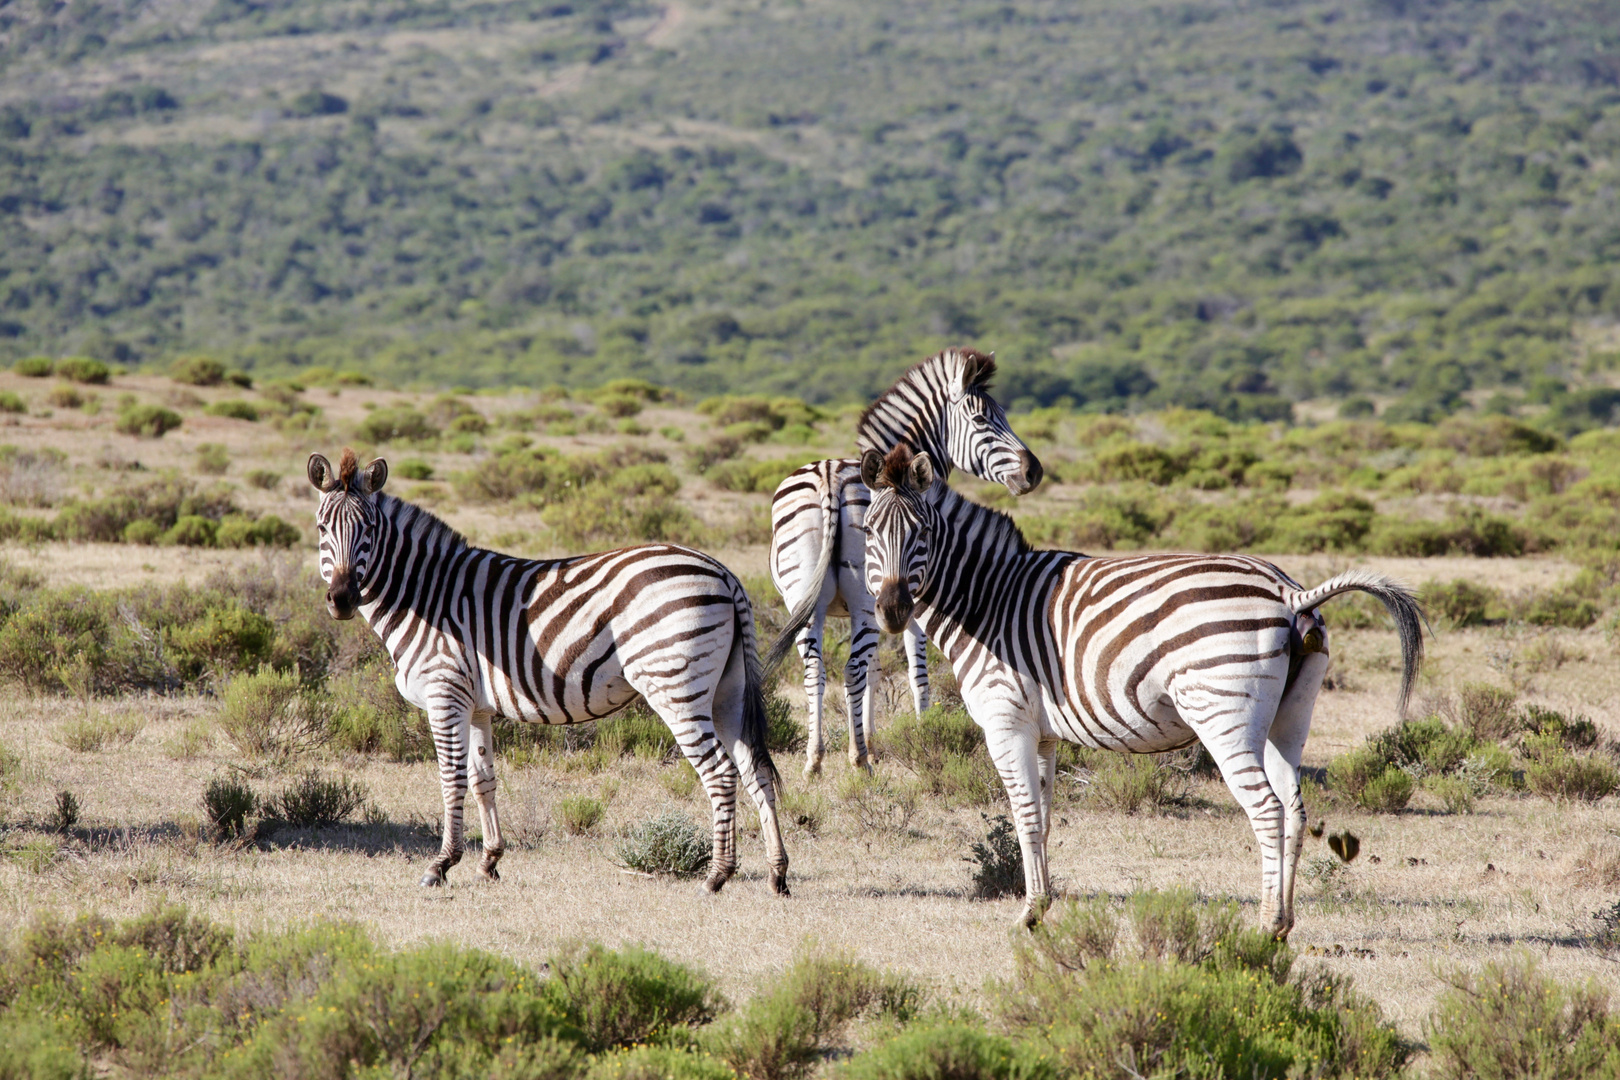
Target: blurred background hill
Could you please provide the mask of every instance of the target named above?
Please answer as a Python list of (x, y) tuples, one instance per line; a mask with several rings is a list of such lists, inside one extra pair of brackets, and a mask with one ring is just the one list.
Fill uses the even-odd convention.
[(929, 350), (966, 341), (999, 351), (1002, 398), (1025, 406), (1204, 407), (1233, 419), (1286, 417), (1298, 400), (1338, 398), (1348, 411), (1430, 422), (1462, 409), (1507, 412), (1539, 404), (1565, 434), (1620, 419), (1620, 201), (1620, 8), (1601, 2), (1085, 2), (596, 0), (16, 0), (0, 4), (0, 359), (79, 352), (135, 368), (200, 351), (266, 376), (313, 365), (362, 370), (385, 385), (591, 385), (628, 375), (702, 394), (756, 390), (832, 402), (864, 399)]

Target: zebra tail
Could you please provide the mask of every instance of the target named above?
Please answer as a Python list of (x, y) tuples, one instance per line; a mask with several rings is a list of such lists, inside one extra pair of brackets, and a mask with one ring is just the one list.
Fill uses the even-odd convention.
[(815, 584), (789, 613), (787, 624), (772, 644), (763, 661), (763, 674), (773, 672), (793, 646), (798, 633), (807, 625), (814, 612), (825, 581), (835, 557), (839, 533), (839, 485), (835, 482), (830, 487), (823, 500), (824, 527), (821, 548), (816, 567), (808, 580)]
[(1409, 588), (1394, 579), (1367, 570), (1352, 570), (1338, 575), (1312, 589), (1292, 593), (1284, 599), (1296, 614), (1312, 609), (1328, 599), (1345, 592), (1360, 591), (1372, 595), (1382, 603), (1394, 621), (1401, 646), (1403, 669), (1398, 709), (1403, 717), (1415, 684), (1424, 653), (1423, 629), (1429, 624), (1416, 596)]

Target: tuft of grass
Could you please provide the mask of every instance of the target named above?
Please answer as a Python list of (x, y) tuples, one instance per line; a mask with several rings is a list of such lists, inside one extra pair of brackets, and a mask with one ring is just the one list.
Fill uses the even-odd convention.
[(302, 774), (274, 798), (273, 805), (287, 822), (297, 827), (325, 827), (341, 824), (366, 805), (369, 793), (364, 785), (344, 775), (334, 779), (327, 778), (317, 769), (312, 768)]
[(557, 803), (554, 812), (559, 824), (571, 835), (584, 835), (593, 830), (601, 821), (605, 814), (605, 807), (600, 799), (589, 796), (570, 796), (562, 799)]
[(990, 826), (985, 840), (974, 843), (964, 861), (976, 864), (972, 879), (974, 896), (983, 899), (994, 899), (1006, 896), (1023, 896), (1025, 892), (1025, 875), (1021, 848), (1015, 828), (1006, 815), (997, 815), (993, 820), (981, 812), (981, 818)]
[(989, 805), (1002, 799), (1004, 790), (1000, 777), (986, 750), (982, 731), (963, 707), (940, 704), (933, 706), (922, 715), (902, 714), (883, 732), (880, 741), (881, 754), (898, 762), (914, 774), (925, 789), (958, 805)]
[(574, 943), (548, 958), (552, 978), (544, 986), (545, 996), (556, 1005), (558, 1013), (583, 1034), (586, 1045), (593, 1053), (653, 1043), (690, 1042), (692, 1029), (710, 1023), (726, 1004), (721, 994), (702, 972), (634, 945), (615, 951), (596, 943)]
[(157, 405), (132, 403), (119, 410), (115, 424), (116, 430), (123, 434), (151, 438), (160, 438), (169, 431), (182, 425), (182, 417), (172, 410)]
[(629, 869), (644, 873), (691, 877), (701, 874), (707, 867), (712, 857), (712, 837), (682, 812), (670, 808), (651, 819), (633, 827), (614, 849), (620, 863)]
[(675, 799), (689, 800), (697, 788), (698, 782), (697, 774), (690, 764), (683, 758), (675, 763), (673, 767), (659, 771), (659, 781), (664, 790)]
[(64, 747), (82, 753), (94, 753), (112, 745), (126, 745), (133, 741), (144, 728), (145, 722), (135, 713), (108, 716), (86, 716), (65, 722), (57, 729), (55, 740)]
[(278, 471), (267, 469), (255, 469), (249, 471), (244, 478), (249, 485), (262, 490), (273, 491), (279, 487), (282, 477)]
[(51, 827), (57, 831), (65, 833), (74, 828), (80, 820), (80, 806), (76, 797), (71, 791), (64, 790), (57, 792), (55, 797), (53, 813), (49, 820)]
[(1527, 956), (1486, 963), (1478, 972), (1454, 971), (1441, 975), (1448, 988), (1441, 995), (1426, 1027), (1431, 1056), (1430, 1076), (1440, 1080), (1472, 1078), (1589, 1077), (1614, 1075), (1620, 1038), (1620, 1018), (1609, 1011), (1607, 990), (1595, 982), (1564, 987), (1541, 975), (1533, 959)]
[(223, 444), (213, 443), (202, 443), (196, 447), (196, 468), (198, 472), (207, 475), (223, 475), (229, 470), (230, 457), (228, 450)]
[(231, 777), (215, 777), (205, 789), (201, 801), (204, 814), (209, 824), (210, 835), (216, 842), (235, 839), (245, 834), (248, 820), (260, 810), (258, 797), (244, 782)]

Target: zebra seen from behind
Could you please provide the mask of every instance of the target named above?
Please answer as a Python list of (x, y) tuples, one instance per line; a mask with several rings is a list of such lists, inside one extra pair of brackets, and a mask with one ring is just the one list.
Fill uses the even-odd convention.
[(563, 559), (527, 560), (474, 547), (429, 511), (382, 493), (388, 465), (380, 458), (361, 468), (352, 450), (345, 450), (336, 470), (320, 453), (309, 457), (308, 479), (322, 494), (317, 514), (321, 576), (328, 584), (327, 607), (334, 619), (363, 615), (391, 655), (401, 695), (427, 713), (439, 767), (445, 814), (442, 847), (421, 883), (438, 886), (463, 854), (463, 810), (470, 776), (485, 838), (480, 873), (494, 880), (504, 847), (496, 805), (492, 717), (560, 725), (595, 721), (618, 711), (640, 696), (665, 722), (704, 786), (713, 808), (713, 855), (707, 888), (717, 892), (737, 868), (735, 806), (739, 774), (759, 814), (774, 889), (785, 896), (787, 861), (776, 814), (776, 774), (765, 743), (766, 716), (751, 607), (742, 585), (729, 570), (708, 555), (670, 544), (652, 544)]
[[(817, 460), (790, 473), (775, 490), (772, 502), (771, 576), (790, 610), (788, 629), (775, 643), (764, 665), (772, 669), (789, 647), (795, 644), (803, 660), (808, 719), (806, 776), (820, 772), (824, 754), (822, 716), (825, 676), (822, 660), (822, 635), (827, 616), (851, 618), (849, 658), (844, 669), (851, 763), (860, 768), (868, 763), (868, 745), (875, 730), (869, 676), (879, 639), (862, 568), (867, 491), (860, 479), (860, 458)], [(971, 349), (948, 349), (912, 367), (864, 412), (857, 427), (857, 447), (886, 449), (902, 440), (927, 451), (946, 477), (958, 467), (1021, 496), (1036, 487), (1044, 476), (1040, 461), (1011, 431), (1005, 412), (987, 393), (996, 369), (994, 358)], [(929, 704), (926, 658), (927, 639), (913, 622), (903, 629), (914, 704), (920, 714)]]
[(928, 456), (899, 445), (886, 455), (871, 450), (862, 457), (862, 479), (872, 491), (865, 565), (880, 624), (892, 632), (916, 617), (952, 664), (967, 709), (981, 729), (1010, 799), (1026, 871), (1025, 925), (1039, 921), (1050, 889), (1046, 856), (1058, 740), (1126, 752), (1151, 753), (1203, 742), (1251, 823), (1262, 856), (1261, 922), (1281, 938), (1292, 928), (1295, 875), (1306, 824), (1297, 775), (1314, 705), (1328, 664), (1328, 638), (1318, 605), (1340, 593), (1358, 589), (1379, 598), (1393, 617), (1404, 657), (1400, 701), (1403, 712), (1422, 658), (1422, 612), (1410, 591), (1380, 574), (1349, 570), (1307, 591), (1269, 562), (1240, 555), (1156, 554), (1103, 558), (1030, 548), (1010, 517), (963, 499), (939, 481)]

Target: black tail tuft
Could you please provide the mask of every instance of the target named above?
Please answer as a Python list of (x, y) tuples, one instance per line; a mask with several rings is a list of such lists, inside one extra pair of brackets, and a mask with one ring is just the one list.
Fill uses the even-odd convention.
[(764, 690), (764, 678), (755, 649), (750, 639), (745, 641), (745, 681), (742, 730), (743, 738), (754, 758), (756, 771), (769, 769), (774, 786), (780, 787), (780, 774), (771, 757), (768, 744), (769, 719)]

